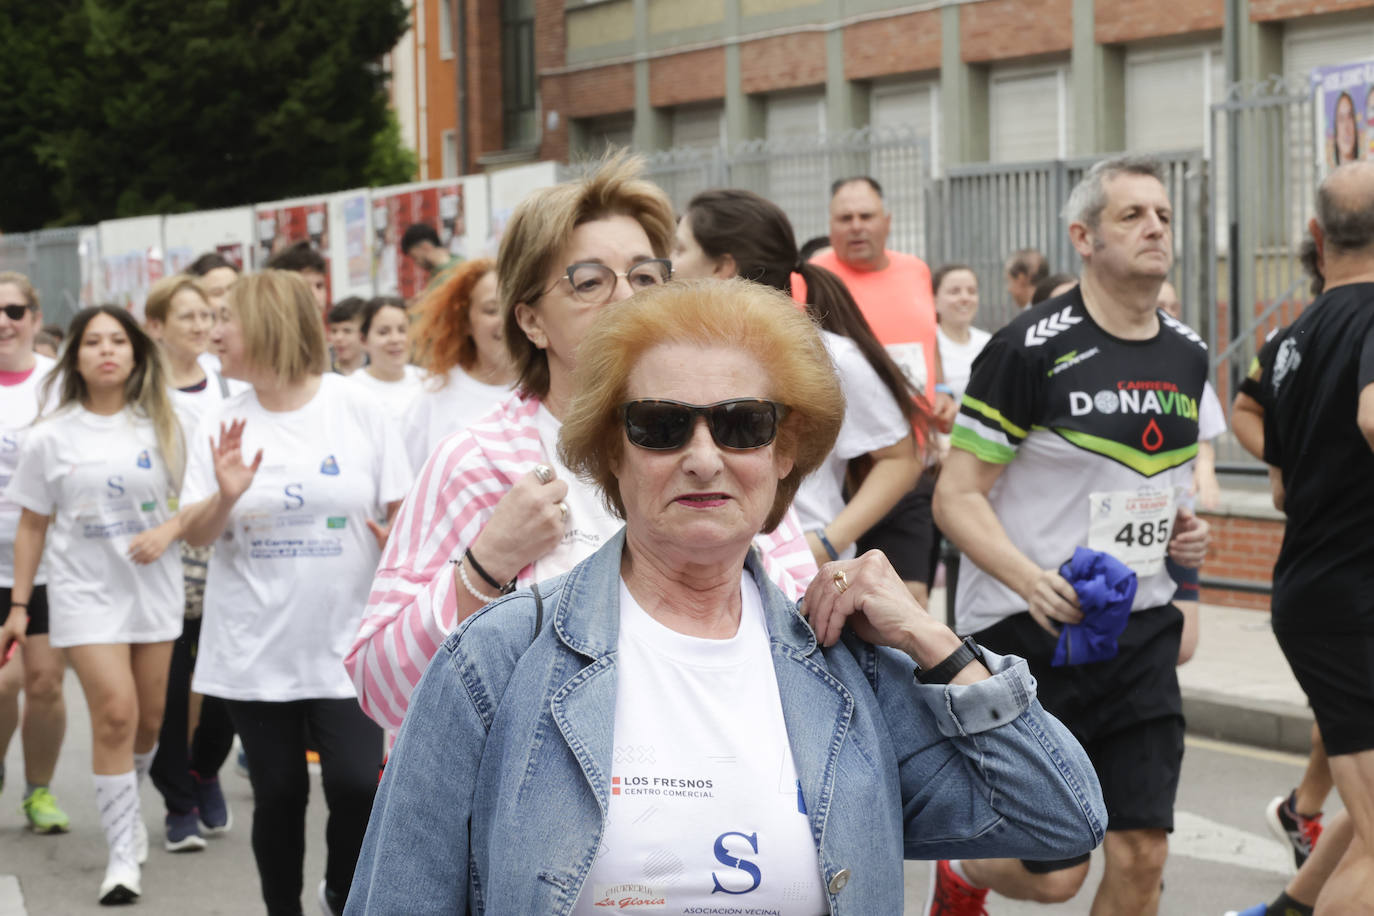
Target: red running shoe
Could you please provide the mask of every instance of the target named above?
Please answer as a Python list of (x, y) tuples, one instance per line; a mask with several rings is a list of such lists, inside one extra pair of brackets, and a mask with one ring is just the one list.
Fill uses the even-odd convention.
[(973, 887), (953, 872), (947, 860), (933, 862), (931, 883), (923, 912), (930, 916), (989, 916), (984, 905), (989, 890)]

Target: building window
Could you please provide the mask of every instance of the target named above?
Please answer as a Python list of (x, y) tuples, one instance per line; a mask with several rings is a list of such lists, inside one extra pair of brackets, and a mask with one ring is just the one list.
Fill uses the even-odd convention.
[(1070, 151), (1068, 128), (1073, 122), (1072, 96), (1069, 90), (1069, 69), (1068, 64), (1055, 67), (1007, 68), (994, 71), (989, 89), (990, 157), (993, 162), (1015, 162), (1053, 159), (1067, 157)]
[(460, 175), (460, 165), (458, 159), (458, 145), (457, 130), (450, 130), (442, 131), (442, 178), (454, 177)]
[(437, 4), (438, 10), (438, 34), (439, 55), (440, 59), (446, 60), (454, 58), (453, 33), (452, 4), (455, 0), (438, 0)]
[(597, 158), (611, 148), (631, 148), (633, 141), (634, 117), (632, 112), (576, 120), (572, 137), (574, 157)]
[(501, 7), (501, 38), (503, 125), (503, 139), (506, 150), (533, 146), (537, 141), (538, 133), (534, 49), (534, 0), (503, 0)]

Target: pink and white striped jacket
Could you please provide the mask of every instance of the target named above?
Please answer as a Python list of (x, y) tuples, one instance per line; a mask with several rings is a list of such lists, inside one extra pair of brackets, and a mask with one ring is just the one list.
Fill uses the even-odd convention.
[[(412, 692), (433, 655), (457, 624), (457, 606), (450, 560), (459, 558), (486, 524), (499, 500), (515, 483), (545, 459), (534, 417), (541, 401), (514, 394), (479, 421), (441, 441), (419, 473), (396, 518), (373, 583), (362, 626), (345, 660), (364, 711), (386, 728), (400, 727)], [(767, 573), (792, 600), (799, 598), (817, 570), (795, 512), (790, 509), (775, 532), (755, 538)], [(517, 583), (523, 587), (533, 582), (533, 564), (521, 571)]]

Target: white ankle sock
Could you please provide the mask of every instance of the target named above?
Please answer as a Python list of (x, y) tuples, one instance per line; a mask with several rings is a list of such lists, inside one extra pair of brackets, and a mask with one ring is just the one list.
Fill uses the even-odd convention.
[(155, 743), (153, 747), (148, 751), (144, 753), (134, 753), (133, 757), (134, 761), (134, 766), (138, 785), (141, 787), (145, 780), (150, 770), (153, 760), (156, 755), (159, 745)]
[(971, 887), (978, 887), (969, 877), (964, 869), (962, 860), (948, 860), (950, 870), (958, 877)]
[(111, 858), (118, 857), (136, 868), (135, 833), (135, 822), (141, 815), (139, 805), (137, 776), (133, 770), (122, 774), (112, 775), (94, 775), (97, 805)]

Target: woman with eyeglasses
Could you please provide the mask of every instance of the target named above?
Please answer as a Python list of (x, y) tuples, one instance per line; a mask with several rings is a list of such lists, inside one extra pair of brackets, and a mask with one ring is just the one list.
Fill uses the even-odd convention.
[(881, 553), (825, 564), (798, 606), (771, 582), (751, 544), (781, 521), (799, 484), (830, 453), (845, 411), (828, 352), (810, 321), (779, 291), (733, 279), (677, 283), (605, 307), (584, 336), (559, 450), (567, 467), (595, 486), (625, 527), (562, 578), (510, 596), (471, 618), (427, 668), (381, 784), (350, 894), (356, 913), (530, 913), (587, 916), (608, 909), (679, 914), (729, 909), (796, 914), (891, 914), (903, 911), (903, 858), (1009, 854), (1051, 859), (1090, 850), (1102, 839), (1106, 813), (1090, 762), (1068, 731), (1040, 707), (1024, 660), (988, 653), (924, 613)]
[[(667, 282), (672, 273), (667, 255), (675, 228), (672, 207), (664, 192), (641, 177), (642, 160), (622, 153), (605, 161), (587, 177), (534, 192), (519, 205), (503, 237), (497, 263), (505, 322), (504, 337), (518, 372), (516, 392), (485, 417), (443, 441), (428, 458), (402, 508), (377, 571), (366, 617), (347, 661), (362, 707), (385, 727), (398, 727), (425, 665), (460, 622), (517, 586), (563, 574), (611, 538), (621, 526), (592, 487), (576, 479), (558, 457), (559, 430), (571, 399), (579, 344), (601, 308)], [(759, 537), (766, 567), (785, 592), (797, 596), (816, 568), (794, 513), (789, 513), (771, 534)]]

